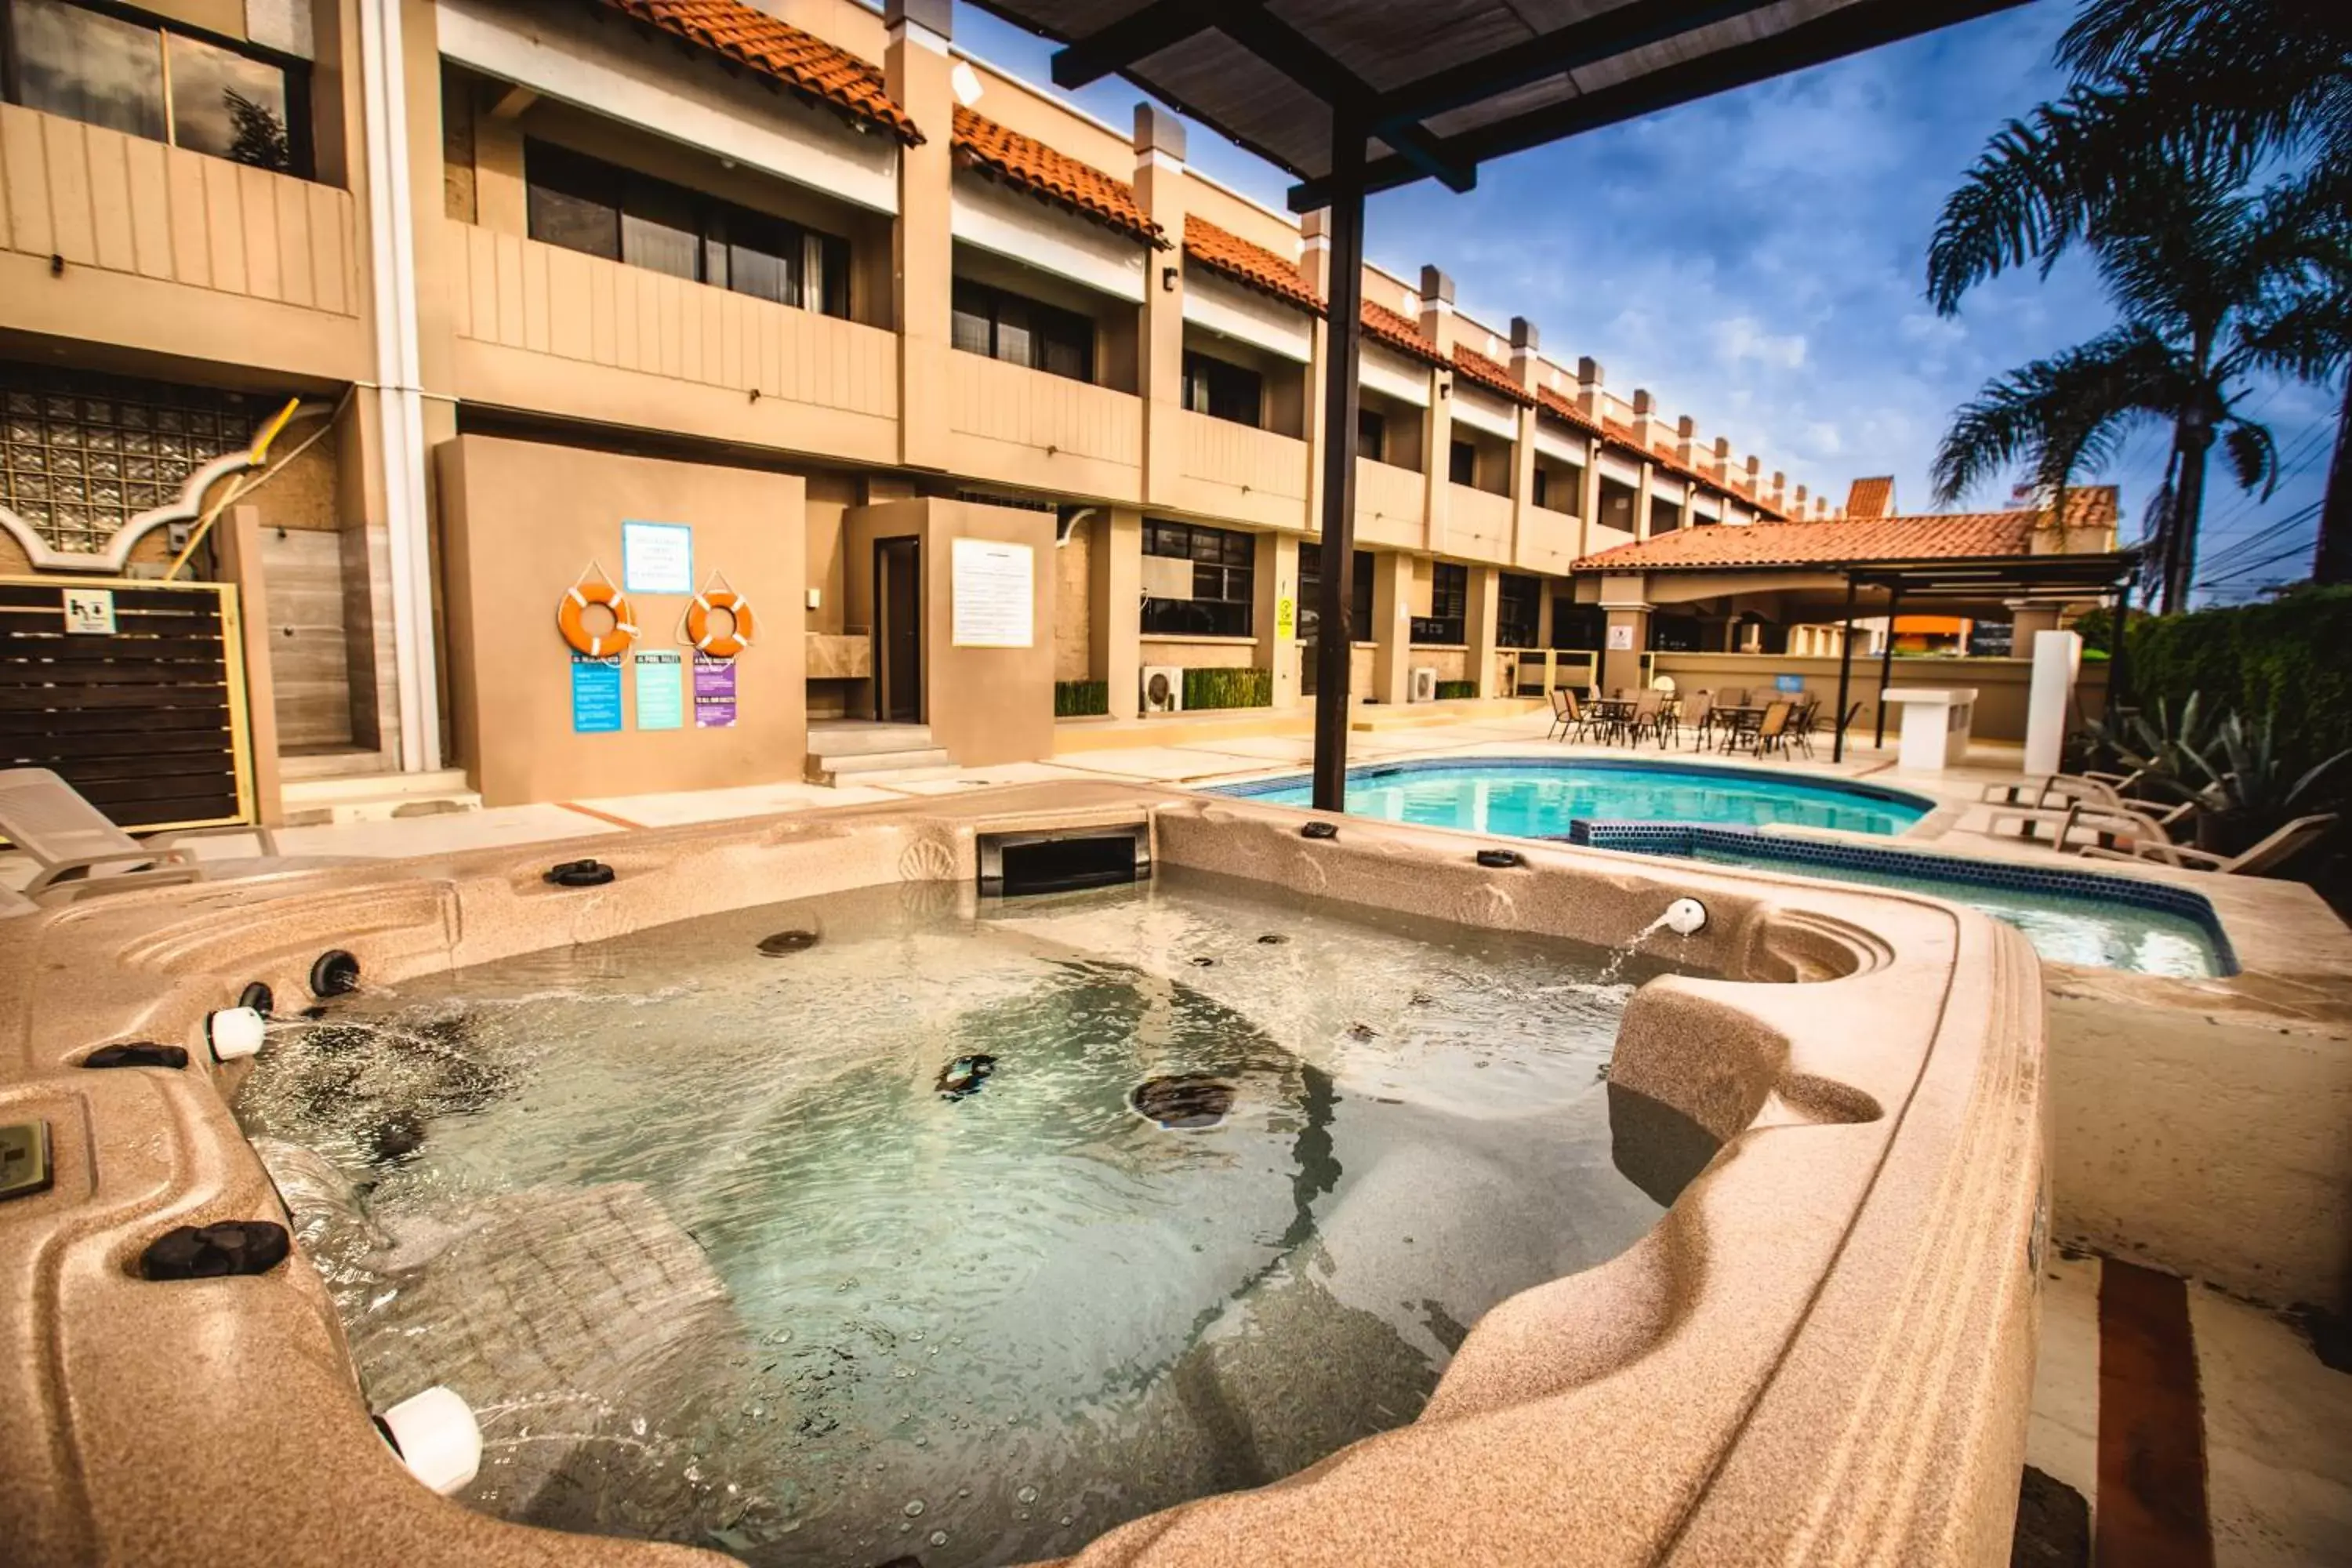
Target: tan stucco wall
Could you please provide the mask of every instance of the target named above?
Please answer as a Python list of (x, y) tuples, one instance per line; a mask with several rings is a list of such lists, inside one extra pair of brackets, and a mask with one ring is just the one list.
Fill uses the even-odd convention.
[[(871, 561), (875, 539), (912, 535), (920, 540), (923, 602), (924, 719), (935, 741), (960, 764), (969, 766), (1045, 758), (1053, 752), (1056, 578), (1054, 515), (940, 499), (916, 499), (852, 509), (845, 516), (845, 552), (850, 561)], [(1034, 552), (1031, 646), (1019, 648), (959, 647), (952, 645), (952, 545), (961, 537), (1024, 544)], [(851, 614), (870, 614), (871, 575), (852, 571)]]
[[(803, 513), (804, 483), (800, 478), (467, 435), (436, 450), (447, 561), (449, 670), (458, 754), (488, 805), (793, 780), (801, 777), (805, 753)], [(730, 729), (694, 728), (690, 666), (685, 671), (687, 716), (681, 730), (648, 732), (637, 730), (634, 669), (623, 667), (624, 728), (616, 733), (574, 734), (571, 720), (571, 656), (555, 626), (556, 603), (593, 558), (616, 579), (622, 574), (621, 523), (626, 519), (686, 523), (694, 528), (694, 568), (698, 578), (719, 571), (759, 611), (760, 640), (738, 658), (738, 723)], [(677, 637), (687, 598), (633, 595), (640, 651), (688, 652)]]
[(1069, 536), (1054, 553), (1053, 565), (1056, 580), (1054, 620), (1055, 680), (1060, 681), (1087, 680), (1092, 677), (1090, 579), (1093, 552), (1106, 524), (1108, 512), (1101, 512), (1071, 530)]
[[(1894, 687), (1961, 687), (1979, 691), (1972, 733), (1982, 740), (2021, 742), (2025, 731), (2032, 665), (2026, 658), (1895, 658), (1890, 675)], [(1828, 713), (1836, 707), (1840, 660), (1830, 657), (1661, 652), (1655, 658), (1655, 674), (1673, 676), (1679, 690), (1773, 688), (1776, 677), (1795, 674)], [(1863, 704), (1859, 725), (1874, 732), (1878, 703), (1880, 660), (1857, 651), (1852, 665), (1847, 702)], [(2103, 712), (2108, 668), (2104, 662), (2085, 662), (2078, 678), (2076, 704), (2081, 715), (2095, 719)], [(1897, 726), (1891, 710), (1887, 727), (1890, 742)]]
[(1148, 665), (1172, 665), (1186, 668), (1264, 668), (1255, 639), (1192, 639), (1146, 636), (1141, 640), (1141, 663)]

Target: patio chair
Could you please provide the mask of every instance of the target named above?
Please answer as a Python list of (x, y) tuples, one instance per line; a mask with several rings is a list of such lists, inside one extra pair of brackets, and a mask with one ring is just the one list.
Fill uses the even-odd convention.
[(1694, 748), (1704, 747), (1712, 729), (1715, 698), (1712, 692), (1704, 689), (1693, 693), (1688, 700), (1680, 721), (1680, 727), (1689, 730)]
[(2264, 875), (2285, 865), (2330, 831), (2337, 821), (2336, 814), (2319, 814), (2294, 819), (2237, 856), (2225, 856), (2168, 841), (2135, 840), (2128, 847), (2116, 848), (2090, 846), (2081, 851), (2086, 857), (2211, 871), (2218, 874)]
[(1655, 689), (1644, 689), (1637, 700), (1633, 712), (1622, 726), (1628, 744), (1637, 744), (1643, 735), (1658, 731), (1666, 708), (1666, 694)]
[(2063, 806), (2011, 806), (1996, 808), (1988, 820), (1987, 835), (2000, 837), (2013, 827), (2015, 836), (2028, 841), (2041, 842), (2037, 829), (2047, 824), (2053, 830), (2050, 843), (2061, 849), (2088, 847), (2073, 842), (2077, 828), (2092, 834), (2092, 845), (2170, 844), (2173, 827), (2191, 818), (2197, 807), (2195, 801), (2182, 801), (2159, 812), (2118, 800), (2069, 799)]
[(1818, 721), (1819, 701), (1814, 699), (1807, 699), (1798, 703), (1790, 720), (1784, 748), (1791, 742), (1810, 758), (1814, 755), (1812, 736)]
[(2125, 791), (2143, 775), (2141, 771), (2126, 775), (2106, 775), (2054, 773), (1984, 785), (1979, 798), (1986, 804), (2058, 809), (2076, 799), (2108, 805), (2124, 805)]
[(1564, 739), (1571, 726), (1572, 719), (1571, 700), (1566, 689), (1554, 687), (1549, 690), (1550, 721), (1548, 730), (1547, 740), (1556, 741)]
[(1774, 701), (1768, 705), (1759, 727), (1757, 741), (1757, 754), (1759, 758), (1768, 752), (1777, 752), (1784, 755), (1788, 754), (1790, 732), (1796, 711), (1796, 704), (1784, 700)]
[(139, 839), (121, 829), (50, 769), (27, 768), (0, 771), (0, 832), (34, 862), (37, 872), (22, 890), (25, 897), (42, 904), (70, 902), (89, 895), (204, 879), (205, 872), (189, 851), (173, 846), (173, 839), (227, 834), (256, 836), (267, 856), (278, 854), (274, 836), (267, 826), (243, 826), (180, 830)]

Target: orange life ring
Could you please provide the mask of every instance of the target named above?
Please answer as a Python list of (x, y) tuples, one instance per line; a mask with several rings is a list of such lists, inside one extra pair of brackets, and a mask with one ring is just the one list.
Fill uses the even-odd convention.
[[(757, 621), (748, 603), (740, 594), (722, 589), (697, 595), (686, 616), (686, 632), (697, 651), (714, 658), (732, 658), (754, 641)], [(733, 628), (727, 632), (713, 632), (710, 628), (711, 611), (721, 609), (730, 612)]]
[[(558, 626), (566, 643), (577, 652), (591, 658), (618, 657), (630, 647), (637, 632), (625, 595), (611, 583), (575, 584), (558, 603)], [(588, 631), (583, 613), (590, 605), (607, 605), (615, 621), (609, 632), (600, 635)]]

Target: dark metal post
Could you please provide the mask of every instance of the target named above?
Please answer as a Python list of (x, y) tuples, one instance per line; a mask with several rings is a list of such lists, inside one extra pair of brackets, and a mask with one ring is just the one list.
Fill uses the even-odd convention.
[(2132, 575), (2126, 574), (2121, 581), (2114, 614), (2110, 637), (2109, 677), (2105, 718), (2111, 731), (2127, 694), (2126, 673), (2126, 635), (2132, 594)]
[(1352, 571), (1361, 321), (1361, 276), (1364, 216), (1363, 175), (1365, 142), (1360, 124), (1335, 114), (1332, 147), (1333, 199), (1329, 210), (1329, 261), (1323, 475), (1313, 798), (1317, 810), (1344, 810), (1352, 651), (1356, 631), (1352, 618)]
[(1885, 693), (1891, 682), (1891, 667), (1895, 632), (1895, 622), (1900, 601), (1900, 585), (1890, 588), (1887, 612), (1885, 638), (1883, 646), (1879, 680), (1879, 695), (1876, 704), (1874, 745), (1883, 748), (1885, 735)]
[(1849, 574), (1842, 625), (1841, 660), (1834, 720), (1833, 763), (1843, 763), (1852, 661), (1852, 641), (1856, 589), (1853, 578)]

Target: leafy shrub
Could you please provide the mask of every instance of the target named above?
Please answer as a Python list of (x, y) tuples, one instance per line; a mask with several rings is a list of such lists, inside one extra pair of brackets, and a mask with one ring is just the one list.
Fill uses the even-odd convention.
[(1237, 668), (1187, 668), (1183, 673), (1183, 703), (1186, 710), (1205, 710), (1271, 706), (1273, 678), (1271, 669)]
[(1478, 695), (1476, 682), (1470, 680), (1439, 680), (1434, 687), (1435, 698), (1440, 700), (1475, 699)]
[(1103, 715), (1108, 712), (1108, 682), (1104, 680), (1070, 680), (1055, 682), (1054, 710), (1056, 718)]
[(2234, 713), (2247, 725), (2269, 724), (2274, 728), (2280, 768), (2297, 773), (2352, 745), (2352, 587), (2294, 592), (2271, 603), (2133, 621), (2128, 635), (2126, 679), (2134, 707), (2177, 709), (2198, 695), (2209, 714)]

